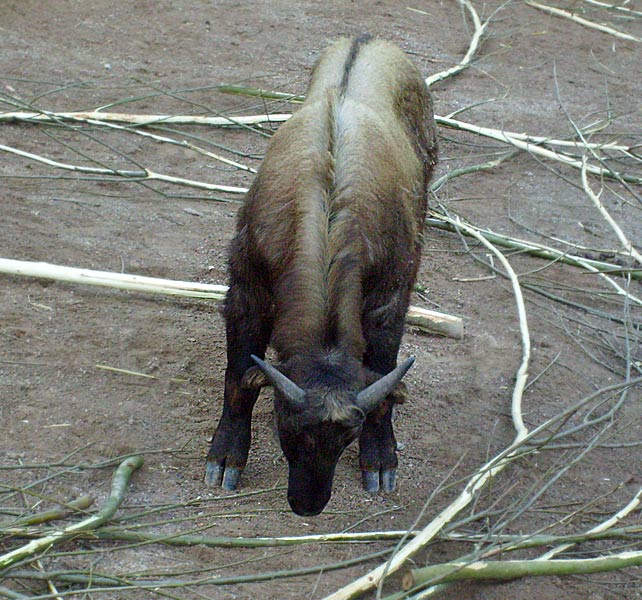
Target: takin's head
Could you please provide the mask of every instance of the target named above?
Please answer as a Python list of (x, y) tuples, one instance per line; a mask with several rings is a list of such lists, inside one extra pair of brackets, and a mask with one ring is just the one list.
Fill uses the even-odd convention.
[(254, 385), (272, 384), (275, 391), (275, 413), (280, 443), (289, 466), (288, 501), (293, 511), (298, 515), (309, 516), (320, 514), (330, 499), (335, 468), (343, 451), (360, 433), (367, 415), (384, 401), (414, 362), (414, 358), (408, 359), (387, 375), (382, 377), (364, 389), (366, 377), (364, 367), (356, 360), (331, 354), (321, 359), (308, 357), (293, 358), (279, 370), (256, 357), (252, 357), (260, 371), (254, 371)]

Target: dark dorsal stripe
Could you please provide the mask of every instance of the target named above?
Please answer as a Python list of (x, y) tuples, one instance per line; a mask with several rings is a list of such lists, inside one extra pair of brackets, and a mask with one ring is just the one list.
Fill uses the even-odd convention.
[(372, 40), (372, 35), (368, 33), (364, 33), (355, 38), (352, 43), (348, 56), (344, 65), (344, 69), (342, 79), (340, 86), (340, 95), (344, 94), (347, 86), (351, 70), (355, 62), (361, 46), (366, 44)]

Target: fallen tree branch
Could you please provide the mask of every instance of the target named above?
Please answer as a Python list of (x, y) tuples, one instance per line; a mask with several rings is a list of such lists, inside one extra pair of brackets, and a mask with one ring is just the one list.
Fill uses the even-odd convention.
[(161, 174), (147, 169), (137, 170), (115, 169), (82, 166), (64, 163), (8, 146), (0, 144), (0, 150), (50, 166), (74, 172), (119, 177), (135, 181), (149, 181), (153, 180), (213, 191), (220, 191), (235, 194), (243, 194), (247, 192), (246, 188), (213, 184)]
[[(48, 279), (134, 291), (213, 300), (219, 302), (224, 300), (228, 287), (221, 285), (178, 281), (134, 275), (68, 267), (41, 262), (20, 261), (0, 258), (0, 273)], [(411, 305), (407, 315), (407, 323), (426, 331), (458, 339), (463, 338), (463, 320), (459, 317)]]
[(465, 230), (488, 248), (500, 261), (509, 275), (513, 287), (519, 320), (522, 345), (522, 359), (518, 369), (516, 383), (512, 394), (511, 411), (516, 434), (510, 446), (480, 467), (470, 479), (457, 498), (443, 510), (409, 542), (398, 551), (385, 563), (326, 597), (325, 600), (345, 600), (352, 598), (378, 586), (385, 577), (399, 570), (409, 558), (426, 546), (458, 513), (471, 503), (483, 487), (521, 453), (523, 443), (531, 436), (523, 422), (521, 411), (522, 393), (526, 382), (530, 352), (530, 342), (524, 304), (517, 276), (503, 254), (477, 232), (463, 223), (450, 219), (454, 225)]
[[(487, 239), (493, 243), (503, 247), (521, 251), (530, 255), (571, 265), (598, 273), (614, 275), (621, 274), (635, 280), (642, 280), (642, 269), (627, 269), (611, 263), (591, 259), (560, 251), (554, 248), (533, 242), (505, 236), (492, 231), (468, 224), (479, 232)], [(433, 218), (428, 218), (426, 222), (429, 226), (449, 231), (455, 231), (455, 227), (443, 220), (443, 215), (433, 210), (428, 212)], [(466, 231), (462, 232), (466, 235)]]
[(136, 456), (127, 459), (120, 464), (113, 477), (109, 496), (100, 510), (95, 514), (82, 521), (35, 540), (21, 547), (0, 556), (0, 572), (18, 562), (30, 558), (71, 537), (77, 532), (97, 529), (112, 517), (118, 509), (124, 498), (127, 486), (132, 475), (143, 463), (142, 457)]
[[(557, 140), (541, 136), (536, 136), (474, 125), (445, 116), (435, 115), (435, 122), (439, 125), (479, 135), (512, 145), (520, 150), (562, 163), (577, 169), (582, 169), (582, 159), (544, 146), (569, 147), (579, 149), (583, 148), (618, 151), (633, 159), (630, 147), (612, 142), (602, 143), (582, 143), (569, 140)], [(151, 126), (158, 124), (172, 123), (221, 126), (221, 117), (212, 117), (181, 115), (170, 117), (166, 115), (139, 115), (123, 113), (104, 113), (95, 111), (86, 113), (18, 112), (0, 114), (0, 121), (45, 122), (53, 122), (61, 120), (71, 120), (96, 125), (113, 121), (139, 125)], [(211, 184), (160, 174), (146, 169), (140, 170), (101, 169), (63, 163), (7, 146), (0, 145), (0, 149), (33, 160), (58, 168), (85, 173), (157, 180), (210, 190), (241, 194), (247, 192), (247, 188)], [(593, 165), (586, 165), (586, 170), (594, 175), (603, 176), (631, 183), (642, 183), (642, 177), (614, 171), (610, 169)], [(290, 114), (240, 116), (235, 121), (242, 125), (241, 118), (248, 122), (263, 123), (268, 122), (279, 123), (289, 119)], [(263, 94), (269, 97), (276, 93), (252, 88), (245, 88), (247, 95)], [(236, 93), (241, 93), (242, 88), (237, 87)], [(172, 119), (166, 122), (162, 118)]]
[(61, 266), (43, 262), (34, 262), (9, 259), (0, 259), (0, 273), (40, 278), (133, 291), (198, 298), (212, 299), (218, 301), (222, 301), (227, 291), (227, 286), (169, 280), (136, 275), (92, 270)]
[(177, 124), (190, 124), (226, 127), (282, 122), (290, 118), (290, 114), (259, 115), (228, 117), (189, 115), (141, 115), (129, 113), (117, 113), (97, 111), (69, 112), (55, 112), (45, 111), (39, 112), (17, 111), (0, 113), (0, 121), (54, 122), (61, 120), (67, 120), (79, 122), (94, 121), (100, 121), (126, 123), (142, 126)]
[(627, 252), (629, 256), (633, 257), (636, 261), (642, 265), (642, 256), (632, 244), (622, 230), (603, 205), (599, 197), (590, 187), (586, 174), (586, 157), (582, 161), (581, 178), (584, 190), (595, 206), (617, 236), (620, 242)]
[[(592, 528), (585, 534), (586, 538), (592, 535), (605, 532), (622, 521), (627, 516), (632, 512), (637, 509), (642, 501), (642, 488), (640, 488), (634, 497), (620, 510), (608, 519)], [(539, 558), (539, 560), (549, 560), (563, 552), (573, 547), (577, 542), (568, 542), (559, 545), (548, 551)]]
[(624, 552), (617, 554), (586, 559), (547, 560), (543, 559), (498, 561), (479, 561), (472, 563), (454, 562), (414, 569), (404, 575), (402, 585), (404, 590), (408, 590), (416, 586), (431, 583), (445, 583), (464, 580), (473, 580), (477, 581), (492, 580), (505, 581), (527, 576), (555, 576), (587, 574), (617, 570), (642, 565), (642, 551), (636, 552)]
[(604, 32), (622, 39), (638, 42), (642, 42), (642, 39), (638, 38), (634, 36), (620, 31), (608, 26), (585, 19), (567, 11), (550, 6), (537, 3), (533, 1), (526, 1), (525, 3), (530, 6), (548, 13), (552, 15), (568, 19), (587, 27)]
[[(384, 550), (369, 555), (354, 557), (339, 562), (274, 571), (261, 572), (242, 575), (222, 576), (218, 574), (199, 576), (191, 580), (187, 580), (175, 577), (162, 580), (141, 579), (139, 575), (129, 578), (118, 576), (105, 575), (92, 569), (86, 572), (64, 570), (44, 572), (17, 570), (11, 573), (12, 578), (16, 579), (39, 580), (50, 580), (62, 583), (79, 584), (86, 588), (83, 593), (98, 595), (99, 593), (116, 592), (122, 597), (123, 592), (132, 590), (139, 591), (147, 590), (158, 595), (161, 590), (203, 586), (209, 585), (222, 586), (270, 581), (283, 578), (291, 578), (314, 574), (324, 573), (346, 568), (384, 556), (390, 550)], [(74, 590), (66, 594), (78, 595), (78, 591)], [(169, 598), (177, 598), (173, 595)]]
[(22, 517), (12, 522), (7, 526), (4, 525), (0, 526), (0, 531), (3, 532), (16, 528), (45, 523), (64, 518), (73, 512), (84, 511), (91, 506), (94, 500), (90, 495), (84, 495), (64, 505), (64, 508), (55, 509), (35, 514)]
[[(591, 4), (599, 7), (624, 13), (626, 16), (633, 15), (638, 16), (642, 16), (642, 12), (633, 10), (623, 6), (601, 2), (597, 0), (584, 0), (587, 4)], [(627, 0), (623, 3), (628, 3), (628, 0)]]
[(470, 15), (474, 26), (474, 32), (467, 51), (465, 55), (458, 64), (448, 69), (435, 74), (425, 79), (425, 83), (429, 88), (436, 83), (452, 76), (456, 75), (469, 67), (475, 54), (476, 54), (482, 37), (485, 32), (492, 17), (492, 15), (482, 24), (476, 10), (468, 0), (458, 0), (460, 5), (466, 8)]
[[(135, 531), (112, 527), (104, 527), (97, 531), (78, 532), (78, 536), (89, 539), (141, 543), (160, 543), (172, 546), (200, 546), (230, 548), (263, 548), (293, 546), (309, 544), (359, 544), (392, 540), (397, 540), (404, 537), (413, 536), (417, 532), (399, 531), (390, 531), (351, 533), (333, 533), (296, 536), (270, 537), (236, 537), (200, 535), (187, 533), (183, 534), (159, 533)], [(27, 528), (15, 527), (9, 527), (3, 532), (8, 535), (23, 537), (32, 537), (36, 535), (41, 535), (41, 531)]]
[[(482, 127), (447, 117), (434, 116), (436, 123), (454, 129), (469, 132), (510, 144), (523, 151), (557, 161), (577, 169), (582, 169), (583, 162), (581, 158), (543, 147), (542, 143), (555, 145), (545, 138), (516, 133), (487, 127)], [(586, 165), (586, 170), (595, 175), (603, 176), (632, 183), (642, 183), (642, 177), (635, 176), (592, 165)], [(621, 147), (623, 152), (629, 152), (629, 147)], [(581, 147), (586, 147), (582, 143)]]

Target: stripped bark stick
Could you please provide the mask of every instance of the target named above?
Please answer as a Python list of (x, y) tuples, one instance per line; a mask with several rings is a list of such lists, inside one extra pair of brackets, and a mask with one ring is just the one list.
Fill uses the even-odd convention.
[[(593, 265), (594, 261), (571, 255), (567, 255), (551, 248), (535, 245), (525, 241), (521, 249), (527, 250), (530, 245), (533, 249), (535, 254), (546, 256), (548, 253), (552, 259), (567, 259), (560, 262), (570, 262), (600, 276), (615, 290), (617, 294), (630, 301), (642, 306), (642, 300), (618, 284), (613, 278), (609, 276), (600, 268)], [(497, 235), (490, 232), (472, 227), (469, 228), (472, 230), (478, 231), (485, 237), (489, 239)], [(630, 273), (631, 279), (640, 279), (642, 272), (635, 270)], [(432, 212), (433, 216), (442, 221), (447, 222), (441, 214)], [(520, 248), (521, 244), (514, 246)]]
[(474, 26), (474, 32), (470, 42), (468, 50), (462, 60), (456, 65), (448, 69), (435, 74), (425, 79), (426, 84), (429, 88), (436, 83), (461, 72), (469, 67), (473, 58), (477, 51), (482, 37), (490, 21), (490, 17), (482, 24), (476, 10), (468, 0), (458, 0), (460, 5), (466, 8), (470, 15)]
[(492, 252), (501, 263), (510, 279), (514, 293), (520, 329), (522, 348), (522, 359), (516, 375), (516, 380), (512, 395), (511, 408), (513, 423), (516, 430), (516, 436), (514, 443), (518, 442), (528, 434), (528, 430), (523, 423), (521, 405), (522, 398), (528, 376), (528, 369), (530, 358), (530, 341), (525, 304), (518, 278), (505, 256), (490, 242), (481, 234), (458, 219), (452, 219), (444, 215), (442, 219), (457, 228), (465, 231), (484, 245), (488, 250)]
[[(567, 165), (578, 169), (582, 169), (582, 159), (560, 152), (543, 147), (541, 144), (546, 143), (545, 138), (540, 141), (535, 141), (539, 138), (491, 128), (477, 126), (447, 117), (435, 116), (435, 121), (439, 124), (455, 129), (469, 132), (510, 144), (524, 151), (563, 163)], [(630, 175), (591, 165), (587, 165), (586, 170), (592, 174), (620, 179), (632, 183), (642, 183), (642, 177)]]
[(25, 545), (0, 556), (0, 572), (18, 562), (30, 558), (71, 537), (77, 532), (97, 529), (113, 516), (118, 509), (123, 500), (127, 486), (132, 475), (143, 463), (142, 457), (136, 456), (127, 459), (120, 464), (113, 477), (110, 494), (102, 508), (95, 514), (82, 521), (50, 534), (32, 541)]
[(480, 561), (472, 563), (454, 562), (414, 569), (405, 575), (402, 584), (404, 589), (408, 590), (419, 584), (435, 581), (443, 583), (465, 580), (500, 580), (504, 581), (527, 576), (553, 576), (587, 574), (611, 571), (642, 565), (642, 551), (636, 552), (623, 552), (618, 554), (586, 559), (548, 560), (539, 559), (529, 560), (495, 561), (484, 562)]
[(503, 254), (477, 232), (463, 223), (451, 220), (456, 225), (478, 239), (500, 260), (510, 277), (518, 310), (522, 344), (522, 358), (517, 375), (517, 381), (512, 395), (511, 411), (516, 434), (512, 444), (504, 451), (486, 463), (474, 474), (458, 497), (435, 517), (416, 537), (405, 545), (386, 562), (348, 585), (327, 596), (325, 600), (347, 600), (378, 586), (383, 578), (399, 570), (409, 558), (428, 544), (439, 532), (449, 522), (476, 497), (477, 493), (511, 461), (520, 451), (522, 444), (529, 436), (528, 430), (524, 425), (521, 412), (522, 393), (526, 382), (530, 352), (530, 343), (525, 308), (517, 276)]
[(642, 256), (632, 244), (626, 236), (620, 227), (603, 205), (598, 195), (590, 187), (586, 174), (586, 165), (587, 167), (586, 156), (582, 160), (581, 178), (584, 190), (595, 206), (614, 232), (622, 245), (626, 250), (629, 255), (642, 265)]
[[(0, 258), (0, 273), (41, 278), (141, 292), (215, 300), (219, 302), (224, 300), (228, 287), (223, 285), (178, 281), (142, 276), (60, 266), (42, 262), (34, 262)], [(458, 339), (463, 338), (463, 320), (459, 317), (411, 305), (407, 315), (407, 323), (423, 330)]]
[[(389, 540), (396, 540), (408, 536), (412, 537), (417, 532), (399, 531), (390, 531), (351, 533), (334, 533), (298, 536), (270, 537), (246, 537), (205, 536), (193, 534), (172, 534), (134, 531), (111, 527), (104, 527), (97, 531), (84, 532), (81, 537), (113, 541), (137, 542), (146, 543), (160, 543), (173, 546), (199, 546), (233, 548), (257, 548), (291, 546), (310, 544), (340, 544), (377, 542)], [(30, 537), (41, 535), (41, 530), (17, 527), (4, 530), (5, 534), (19, 537)]]
[(134, 180), (155, 180), (175, 184), (213, 191), (219, 191), (236, 194), (243, 194), (247, 192), (247, 188), (210, 184), (203, 182), (156, 173), (148, 169), (140, 170), (109, 169), (107, 168), (89, 167), (59, 162), (45, 157), (0, 144), (0, 150), (10, 153), (61, 169), (75, 172), (111, 176), (116, 176)]
[[(243, 125), (250, 124), (279, 123), (289, 120), (291, 113), (281, 113), (270, 115), (251, 115), (233, 118), (231, 124), (227, 118), (189, 115), (149, 115), (126, 113), (113, 113), (97, 111), (83, 112), (32, 112), (19, 111), (0, 113), (0, 122), (14, 121), (42, 123), (66, 120), (104, 126), (108, 123), (122, 123), (139, 126), (149, 126), (171, 124), (181, 124), (219, 126), (238, 124)], [(467, 131), (502, 141), (507, 142), (509, 138), (537, 145), (545, 144), (555, 146), (574, 148), (580, 150), (584, 148), (616, 151), (624, 153), (631, 158), (635, 158), (631, 153), (631, 147), (613, 141), (604, 143), (554, 139), (546, 136), (539, 136), (479, 126), (454, 119), (449, 115), (443, 116), (435, 115), (436, 122), (450, 128)], [(278, 93), (254, 88), (244, 88), (236, 86), (238, 94), (266, 96)], [(289, 93), (278, 96), (290, 97)]]
[(533, 1), (525, 1), (526, 4), (534, 8), (547, 12), (552, 15), (568, 19), (590, 28), (598, 30), (628, 41), (642, 42), (642, 39), (641, 39), (608, 26), (585, 19), (570, 12), (546, 5), (543, 5)]
[[(642, 500), (642, 486), (631, 501), (619, 511), (605, 521), (590, 529), (585, 535), (589, 536), (593, 534), (604, 532), (621, 522), (624, 518), (639, 507)], [(557, 546), (542, 555), (538, 560), (548, 560), (573, 547), (576, 544), (573, 542), (569, 542)]]
[(51, 112), (47, 111), (37, 112), (17, 111), (0, 114), (0, 121), (54, 122), (60, 120), (68, 120), (82, 122), (93, 120), (124, 123), (146, 126), (176, 124), (190, 124), (216, 126), (220, 127), (282, 122), (290, 118), (291, 114), (253, 115), (248, 116), (228, 117), (189, 115), (143, 115), (127, 113), (117, 113), (97, 111), (79, 112)]

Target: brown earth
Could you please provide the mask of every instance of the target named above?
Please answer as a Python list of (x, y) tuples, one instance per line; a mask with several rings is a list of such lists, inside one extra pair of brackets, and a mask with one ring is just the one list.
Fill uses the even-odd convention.
[[(321, 516), (304, 520), (290, 513), (285, 496), (286, 464), (274, 435), (268, 395), (256, 407), (250, 459), (237, 494), (226, 494), (202, 484), (204, 457), (221, 407), (225, 338), (217, 307), (205, 301), (170, 298), (0, 275), (0, 454), (3, 466), (50, 465), (0, 471), (1, 520), (91, 493), (99, 505), (108, 493), (111, 470), (67, 468), (132, 453), (151, 452), (130, 486), (120, 517), (160, 507), (137, 521), (176, 521), (152, 526), (150, 530), (230, 536), (264, 536), (403, 529), (426, 523), (455, 498), (472, 472), (513, 440), (509, 401), (521, 350), (514, 298), (509, 283), (470, 258), (458, 236), (430, 228), (419, 283), (426, 288), (412, 303), (463, 316), (467, 333), (461, 341), (407, 331), (400, 355), (418, 357), (407, 379), (412, 395), (395, 422), (401, 448), (398, 492), (372, 496), (361, 491), (355, 446), (348, 448), (338, 467), (332, 500)], [(82, 110), (131, 101), (105, 109), (145, 114), (290, 112), (290, 106), (220, 94), (213, 87), (221, 83), (237, 83), (302, 94), (315, 56), (334, 36), (370, 32), (394, 41), (410, 53), (426, 76), (455, 64), (467, 50), (471, 26), (454, 0), (409, 5), (401, 2), (119, 2), (61, 0), (55, 3), (5, 2), (0, 5), (0, 107), (6, 111), (14, 100), (45, 110)], [(232, 234), (239, 198), (169, 184), (128, 182), (67, 172), (4, 153), (0, 154), (1, 257), (194, 281), (225, 282), (226, 246)], [(460, 119), (484, 126), (562, 138), (574, 133), (569, 117), (580, 127), (611, 116), (606, 132), (624, 143), (640, 143), (640, 46), (511, 1), (495, 16), (475, 67), (434, 87), (435, 112), (442, 116), (469, 106)], [(575, 462), (599, 428), (589, 428), (566, 440), (576, 445), (533, 455), (509, 467), (474, 506), (487, 515), (460, 527), (459, 532), (584, 532), (623, 507), (642, 485), (640, 446), (621, 446), (642, 439), (640, 389), (629, 393), (605, 440)], [(593, 249), (617, 248), (617, 239), (584, 194), (577, 171), (520, 154), (496, 169), (451, 180), (433, 200), (483, 226), (506, 234), (564, 247), (548, 235)], [(627, 346), (633, 375), (640, 371), (640, 308), (629, 304), (628, 339), (623, 326), (525, 290), (533, 350), (530, 377), (540, 376), (524, 395), (524, 419), (531, 428), (594, 391), (624, 378)], [(156, 545), (127, 548), (93, 540), (62, 545), (61, 549), (97, 552), (43, 558), (43, 569), (74, 568), (132, 578), (138, 573), (155, 578), (248, 574), (329, 564), (382, 550), (387, 543), (241, 550)], [(154, 171), (219, 184), (247, 186), (253, 177), (187, 149), (105, 129), (2, 123), (0, 143), (62, 162)], [(640, 568), (624, 572), (576, 577), (527, 579), (505, 584), (466, 584), (443, 592), (444, 598), (640, 599)], [(380, 563), (374, 560), (345, 569), (258, 583), (180, 588), (166, 592), (177, 598), (321, 598)], [(517, 254), (510, 259), (518, 274), (549, 267), (524, 279), (570, 300), (626, 317), (622, 302), (592, 292), (611, 289), (577, 269)], [(256, 168), (266, 139), (249, 131), (183, 126), (160, 133), (196, 144)], [(457, 167), (492, 159), (496, 143), (442, 128), (438, 177)], [(642, 245), (639, 196), (613, 183), (604, 201), (635, 244)], [(418, 564), (443, 562), (471, 551), (469, 545), (442, 542), (415, 557)], [(593, 7), (586, 16), (641, 36), (642, 24)], [(46, 593), (46, 586), (8, 577), (3, 585), (26, 594)], [(87, 593), (86, 598), (157, 598), (157, 593), (136, 591)], [(581, 545), (565, 556), (594, 557), (617, 546)], [(155, 376), (151, 379), (102, 369), (99, 364)], [(474, 2), (483, 17), (499, 4)], [(6, 537), (1, 548), (6, 551), (20, 543)], [(633, 281), (630, 293), (642, 294), (640, 283)], [(383, 590), (399, 590), (396, 577)], [(221, 145), (252, 156), (229, 154)], [(626, 523), (640, 522), (639, 510)]]

